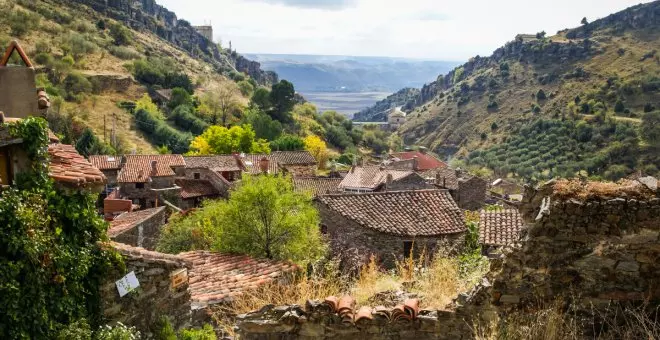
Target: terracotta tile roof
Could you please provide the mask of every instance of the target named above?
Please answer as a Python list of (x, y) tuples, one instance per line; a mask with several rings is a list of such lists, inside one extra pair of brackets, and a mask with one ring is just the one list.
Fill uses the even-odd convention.
[(299, 268), (296, 265), (285, 261), (277, 261), (265, 259), (256, 259), (249, 256), (205, 251), (192, 251), (179, 254), (178, 256), (192, 262), (192, 268), (189, 273), (189, 286), (192, 301), (194, 306), (201, 307), (208, 305), (230, 301), (231, 298), (242, 293), (247, 290), (272, 281)]
[(204, 168), (219, 172), (226, 171), (241, 171), (244, 167), (238, 156), (230, 155), (214, 155), (212, 156), (188, 156), (184, 157), (186, 168)]
[(293, 177), (294, 190), (297, 192), (311, 192), (314, 196), (327, 194), (330, 193), (335, 193), (339, 192), (339, 185), (343, 179), (339, 178), (312, 177)]
[(322, 301), (314, 300), (307, 300), (305, 308), (307, 313), (318, 316), (325, 315), (337, 314), (342, 323), (347, 325), (358, 324), (362, 321), (372, 320), (375, 318), (380, 318), (386, 323), (395, 323), (403, 321), (411, 322), (419, 316), (421, 311), (419, 307), (420, 303), (418, 299), (406, 299), (401, 303), (391, 308), (380, 306), (375, 307), (363, 306), (358, 309), (355, 308), (355, 298), (348, 296), (343, 296), (339, 298), (335, 296), (329, 296)]
[(197, 197), (201, 197), (216, 196), (220, 195), (219, 191), (207, 180), (181, 179), (176, 179), (175, 182), (177, 186), (181, 187), (181, 198), (185, 199)]
[(307, 151), (274, 151), (271, 155), (279, 164), (284, 166), (289, 165), (315, 165), (316, 161), (314, 157)]
[(102, 172), (96, 168), (88, 161), (84, 157), (79, 154), (73, 146), (64, 144), (50, 144), (48, 148), (48, 152), (50, 156), (49, 174), (56, 182), (81, 187), (92, 185), (101, 185), (105, 183), (106, 179)]
[(503, 209), (496, 211), (489, 211), (483, 210), (480, 212), (479, 233), (479, 243), (486, 245), (502, 246), (510, 244), (520, 239), (521, 232), (523, 225), (523, 221), (519, 212), (514, 209)]
[(103, 155), (90, 155), (89, 160), (94, 166), (100, 170), (119, 170), (121, 167), (121, 156)]
[(133, 228), (139, 224), (159, 213), (160, 213), (167, 208), (163, 206), (160, 207), (124, 213), (118, 216), (112, 221), (110, 221), (110, 226), (108, 230), (108, 236), (113, 237), (117, 236)]
[[(147, 182), (150, 177), (157, 177), (174, 176), (175, 173), (171, 167), (183, 166), (187, 165), (182, 155), (172, 154), (170, 155), (126, 155), (126, 162), (124, 166), (119, 172), (117, 181), (120, 183), (143, 182)], [(152, 173), (151, 161), (157, 161), (156, 172)]]
[(436, 168), (447, 167), (446, 163), (441, 161), (430, 155), (417, 151), (410, 151), (404, 152), (394, 153), (390, 156), (403, 160), (413, 159), (416, 155), (417, 159), (417, 170), (422, 171)]
[(184, 267), (188, 268), (192, 268), (192, 263), (188, 260), (178, 255), (167, 254), (154, 251), (150, 251), (140, 247), (136, 247), (112, 241), (101, 244), (110, 249), (114, 249), (126, 258), (132, 259), (145, 260), (166, 265), (175, 268), (180, 268)]
[(279, 173), (279, 166), (277, 161), (272, 155), (262, 154), (244, 154), (243, 157), (243, 161), (246, 167), (246, 171), (251, 174), (257, 174), (261, 173), (259, 165), (262, 158), (266, 157), (269, 161), (269, 174), (275, 174)]
[(372, 166), (370, 167), (355, 167), (346, 174), (339, 186), (341, 189), (358, 188), (373, 190), (386, 183), (387, 175), (391, 173), (393, 181), (396, 181), (411, 175), (416, 174), (412, 171), (386, 169), (379, 167)]
[(418, 190), (416, 191), (399, 191), (356, 194), (324, 195), (317, 198), (320, 202), (332, 210), (362, 226), (386, 233), (403, 236), (429, 236), (458, 233), (466, 230), (463, 213), (446, 190)]
[(440, 187), (451, 190), (458, 190), (458, 179), (455, 170), (448, 167), (443, 168), (438, 168), (424, 171), (419, 173), (421, 176), (439, 186)]

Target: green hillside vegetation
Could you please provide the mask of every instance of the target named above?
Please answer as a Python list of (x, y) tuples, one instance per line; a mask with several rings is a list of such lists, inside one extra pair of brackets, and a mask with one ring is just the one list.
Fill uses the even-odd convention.
[(558, 175), (569, 177), (580, 175), (618, 179), (636, 170), (657, 176), (660, 163), (657, 147), (641, 131), (656, 129), (644, 115), (655, 115), (660, 101), (660, 59), (656, 52), (660, 47), (660, 33), (657, 16), (660, 2), (645, 3), (574, 29), (561, 31), (551, 37), (541, 34), (529, 41), (518, 39), (507, 44), (486, 58), (478, 56), (423, 88), (420, 95), (406, 104), (403, 109), (413, 109), (399, 133), (408, 145), (424, 145), (443, 155), (453, 155), (458, 163), (476, 170), (484, 168), (501, 176), (509, 176), (523, 180), (539, 180)]
[(387, 121), (387, 115), (392, 108), (401, 106), (412, 100), (420, 94), (419, 89), (411, 88), (404, 88), (369, 107), (358, 112), (353, 117), (353, 121), (375, 121), (373, 122), (382, 121)]
[[(0, 2), (0, 10), (4, 15), (0, 19), (0, 46), (5, 47), (11, 39), (17, 39), (37, 67), (37, 86), (44, 87), (51, 98), (52, 107), (47, 118), (50, 126), (67, 143), (76, 143), (86, 133), (85, 140), (105, 144), (88, 148), (119, 153), (134, 151), (140, 153), (154, 152), (157, 146), (166, 145), (172, 150), (185, 150), (191, 138), (189, 133), (198, 134), (205, 128), (204, 123), (192, 118), (188, 110), (172, 111), (177, 105), (167, 108), (167, 121), (162, 124), (153, 120), (163, 114), (148, 115), (125, 109), (148, 92), (163, 88), (178, 88), (178, 94), (187, 93), (188, 104), (211, 102), (202, 100), (206, 94), (218, 88), (229, 88), (225, 101), (240, 106), (245, 106), (256, 83), (248, 77), (233, 71), (219, 72), (216, 67), (178, 48), (149, 32), (133, 30), (85, 6), (76, 3), (53, 0), (40, 1), (8, 0)], [(202, 111), (207, 114), (218, 107), (206, 107)], [(111, 138), (113, 123), (115, 127), (115, 139)], [(96, 135), (96, 139), (89, 138), (89, 131)]]

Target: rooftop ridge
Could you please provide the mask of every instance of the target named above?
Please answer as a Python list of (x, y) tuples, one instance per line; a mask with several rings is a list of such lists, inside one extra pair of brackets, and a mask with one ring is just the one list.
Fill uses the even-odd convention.
[(450, 190), (444, 189), (437, 188), (439, 189), (417, 189), (399, 190), (376, 192), (377, 191), (359, 193), (353, 192), (348, 192), (334, 193), (321, 195), (325, 197), (330, 196), (342, 196), (340, 197), (349, 196), (357, 196), (380, 195), (398, 194), (411, 193), (435, 192), (449, 193), (447, 192)]

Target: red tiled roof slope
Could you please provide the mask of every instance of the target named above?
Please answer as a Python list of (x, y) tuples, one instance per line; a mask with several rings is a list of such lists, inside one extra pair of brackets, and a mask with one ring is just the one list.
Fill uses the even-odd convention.
[(243, 165), (239, 158), (237, 159), (238, 156), (230, 155), (215, 155), (211, 156), (187, 156), (183, 158), (186, 164), (186, 168), (204, 168), (219, 172), (226, 171), (239, 171), (243, 170)]
[(277, 161), (272, 155), (262, 154), (246, 154), (243, 158), (244, 163), (246, 167), (246, 171), (251, 174), (261, 174), (260, 166), (260, 162), (262, 158), (266, 157), (269, 161), (269, 165), (268, 174), (279, 174), (279, 166)]
[(176, 185), (182, 188), (181, 193), (181, 197), (185, 199), (197, 197), (216, 196), (220, 194), (216, 188), (207, 180), (181, 179), (176, 179), (175, 181)]
[(110, 226), (108, 230), (108, 236), (114, 237), (123, 233), (131, 229), (140, 223), (163, 211), (167, 208), (163, 206), (161, 207), (153, 208), (142, 210), (124, 213), (118, 216), (112, 221), (110, 221)]
[(229, 301), (232, 297), (241, 294), (247, 290), (272, 281), (288, 273), (295, 271), (299, 267), (289, 262), (264, 259), (258, 259), (243, 255), (230, 254), (205, 251), (193, 251), (182, 253), (178, 255), (192, 263), (192, 269), (189, 273), (189, 288), (191, 292), (191, 298), (194, 304), (201, 306)]
[(381, 192), (358, 194), (347, 194), (319, 196), (318, 200), (332, 210), (362, 226), (381, 232), (403, 236), (431, 236), (458, 233), (466, 230), (463, 213), (446, 190), (419, 190), (415, 191), (403, 191)]
[(121, 156), (103, 155), (90, 155), (89, 158), (90, 163), (100, 170), (113, 170), (117, 169), (117, 170), (121, 168)]
[(393, 181), (401, 179), (414, 174), (414, 171), (383, 169), (373, 166), (371, 167), (354, 167), (348, 172), (339, 185), (340, 188), (361, 188), (374, 190), (386, 182), (387, 175), (391, 173)]
[(316, 161), (309, 151), (275, 151), (270, 155), (281, 165), (315, 165)]
[(49, 174), (56, 182), (79, 187), (83, 187), (91, 185), (103, 185), (106, 181), (104, 174), (78, 153), (73, 146), (64, 144), (50, 144), (48, 147), (48, 152), (50, 156)]
[(311, 192), (314, 196), (327, 194), (330, 193), (335, 193), (339, 192), (339, 185), (343, 179), (339, 178), (311, 177), (293, 177), (294, 190), (297, 192)]
[(421, 171), (443, 167), (447, 167), (446, 163), (441, 161), (430, 155), (417, 151), (409, 151), (405, 152), (393, 153), (391, 156), (402, 160), (406, 160), (413, 159), (416, 155), (417, 159), (417, 167), (419, 171)]
[(479, 243), (486, 245), (502, 246), (513, 243), (519, 240), (523, 226), (523, 221), (519, 212), (514, 209), (502, 209), (504, 210), (492, 211), (481, 210), (480, 214), (479, 231)]
[[(147, 182), (150, 177), (157, 177), (174, 176), (175, 174), (171, 167), (183, 166), (187, 165), (182, 155), (177, 155), (173, 154), (171, 155), (126, 155), (126, 163), (119, 173), (117, 181), (120, 183), (143, 182)], [(156, 172), (152, 174), (152, 161), (156, 161)]]

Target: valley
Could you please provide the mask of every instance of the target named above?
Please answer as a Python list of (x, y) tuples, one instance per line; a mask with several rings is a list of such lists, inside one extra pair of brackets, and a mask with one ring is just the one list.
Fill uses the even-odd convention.
[(387, 92), (301, 92), (305, 99), (317, 106), (318, 110), (323, 111), (333, 110), (343, 114), (352, 119), (353, 114), (367, 107), (374, 105), (376, 102), (385, 98), (391, 93)]

